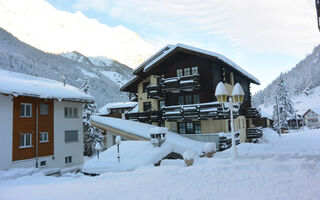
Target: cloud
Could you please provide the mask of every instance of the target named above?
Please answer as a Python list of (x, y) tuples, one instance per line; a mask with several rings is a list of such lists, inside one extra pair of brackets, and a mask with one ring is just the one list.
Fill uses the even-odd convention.
[[(248, 0), (235, 1), (231, 0), (130, 0), (80, 0), (73, 6), (77, 9), (82, 10), (88, 10), (92, 9), (97, 11), (106, 13), (112, 17), (140, 27), (144, 27), (153, 30), (152, 34), (154, 38), (161, 37), (167, 37), (169, 41), (177, 39), (186, 40), (204, 40), (209, 41), (207, 46), (221, 39), (226, 40), (233, 47), (237, 49), (236, 51), (243, 50), (278, 52), (296, 55), (304, 55), (320, 42), (319, 34), (317, 27), (315, 6), (313, 1), (305, 0), (270, 0), (266, 1)], [(161, 34), (157, 34), (157, 29)]]

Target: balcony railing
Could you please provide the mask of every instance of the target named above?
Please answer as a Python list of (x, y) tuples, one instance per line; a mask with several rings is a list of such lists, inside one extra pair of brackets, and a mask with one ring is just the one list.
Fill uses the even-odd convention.
[(126, 113), (125, 115), (126, 119), (135, 121), (144, 122), (162, 122), (162, 112), (160, 111), (145, 111), (143, 112)]
[(193, 75), (189, 75), (187, 76), (175, 77), (165, 78), (161, 79), (160, 83), (162, 86), (164, 91), (169, 92), (173, 92), (175, 93), (183, 91), (189, 91), (198, 90), (200, 87), (199, 79), (199, 75), (197, 74)]
[(163, 90), (161, 85), (149, 85), (147, 88), (147, 92), (148, 98), (150, 98), (157, 99), (165, 96), (165, 91)]
[(194, 75), (191, 75), (178, 77), (162, 78), (160, 79), (159, 84), (160, 85), (148, 85), (147, 90), (148, 98), (153, 98), (158, 99), (156, 98), (164, 97), (166, 93), (170, 92), (175, 93), (185, 92), (189, 91), (200, 90), (199, 75), (197, 74)]
[(223, 111), (219, 102), (213, 102), (209, 103), (195, 104), (183, 105), (171, 106), (163, 107), (162, 111), (163, 113), (163, 119), (171, 121), (199, 119), (199, 120), (204, 119), (212, 118), (215, 119), (225, 119), (229, 118), (229, 112), (225, 112)]

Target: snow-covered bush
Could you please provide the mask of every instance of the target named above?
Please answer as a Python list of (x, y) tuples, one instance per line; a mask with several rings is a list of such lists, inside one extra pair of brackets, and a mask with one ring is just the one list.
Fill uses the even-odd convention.
[(216, 151), (216, 143), (206, 143), (204, 146), (204, 151), (206, 156), (210, 158), (214, 156), (213, 155)]
[(195, 158), (197, 156), (196, 152), (195, 152), (191, 150), (188, 150), (184, 152), (183, 155), (184, 160), (187, 167), (190, 166), (192, 166)]

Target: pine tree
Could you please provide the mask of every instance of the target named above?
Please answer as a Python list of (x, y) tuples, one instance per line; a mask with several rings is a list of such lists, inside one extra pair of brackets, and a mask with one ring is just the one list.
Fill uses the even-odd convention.
[[(92, 114), (97, 112), (97, 106), (93, 103), (87, 103), (83, 104), (83, 121), (84, 141), (84, 155), (87, 156), (91, 156), (93, 155), (95, 151), (94, 147), (97, 142), (101, 143), (101, 141), (103, 137), (101, 134), (101, 130), (95, 127), (91, 126), (90, 119), (90, 118)], [(81, 88), (88, 95), (90, 91), (90, 87), (89, 80), (86, 78)]]
[(281, 74), (278, 82), (276, 92), (275, 94), (278, 100), (279, 112), (279, 124), (278, 121), (278, 110), (276, 101), (274, 102), (273, 111), (273, 118), (274, 122), (273, 124), (275, 129), (282, 128), (288, 128), (288, 125), (287, 120), (291, 119), (294, 115), (295, 111), (294, 110), (292, 100), (291, 102), (290, 97), (288, 89), (285, 83), (284, 82), (283, 75)]

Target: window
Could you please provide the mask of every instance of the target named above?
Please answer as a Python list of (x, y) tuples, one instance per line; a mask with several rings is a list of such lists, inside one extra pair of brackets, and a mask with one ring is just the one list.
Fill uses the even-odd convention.
[(177, 71), (177, 77), (179, 77), (183, 76), (183, 71), (184, 70), (180, 69), (175, 70)]
[(199, 94), (195, 94), (197, 95), (193, 95), (193, 103), (195, 104), (199, 104), (200, 102), (200, 98)]
[(178, 104), (180, 105), (184, 105), (184, 96), (178, 96)]
[(195, 134), (201, 134), (201, 126), (200, 122), (194, 122), (194, 130)]
[(179, 133), (182, 134), (186, 134), (185, 123), (181, 122), (183, 123), (179, 123)]
[(69, 156), (65, 157), (65, 164), (71, 164), (72, 162), (72, 156)]
[(151, 110), (151, 102), (144, 102), (143, 105), (143, 109), (144, 111), (148, 111)]
[(30, 133), (26, 134), (21, 134), (20, 137), (20, 147), (31, 147), (32, 145), (32, 134), (28, 134)]
[(78, 130), (72, 130), (70, 131), (65, 131), (65, 143), (72, 142), (77, 142), (78, 140)]
[(191, 68), (184, 68), (184, 76), (187, 76), (191, 74), (190, 69)]
[(47, 161), (41, 161), (40, 163), (40, 167), (45, 167), (47, 165), (46, 162)]
[(193, 123), (192, 122), (188, 122), (187, 124), (186, 122), (187, 128), (187, 134), (193, 134), (194, 132), (193, 127)]
[(48, 132), (40, 132), (40, 143), (48, 142)]
[(32, 115), (32, 104), (28, 103), (21, 103), (20, 106), (20, 117), (31, 117)]
[(193, 67), (192, 68), (192, 75), (194, 75), (198, 74), (198, 68), (199, 67), (195, 66)]
[(160, 100), (159, 103), (159, 110), (163, 109), (161, 108), (165, 106), (165, 100)]
[(78, 110), (75, 106), (74, 108), (70, 107), (65, 107), (64, 114), (66, 119), (67, 118), (78, 118)]
[(74, 118), (78, 118), (78, 109), (77, 108), (73, 108), (73, 116)]
[(150, 82), (144, 82), (143, 85), (143, 93), (146, 93), (147, 91), (147, 86), (151, 85), (150, 84)]
[(48, 104), (40, 104), (40, 115), (48, 115)]
[(201, 134), (201, 126), (200, 122), (182, 122), (178, 123), (179, 130), (178, 130), (180, 134)]
[(185, 99), (186, 100), (185, 103), (188, 104), (192, 104), (192, 95), (187, 95)]

